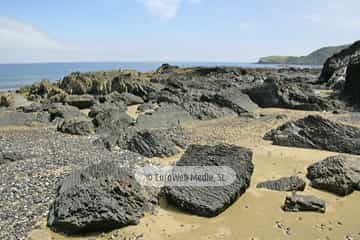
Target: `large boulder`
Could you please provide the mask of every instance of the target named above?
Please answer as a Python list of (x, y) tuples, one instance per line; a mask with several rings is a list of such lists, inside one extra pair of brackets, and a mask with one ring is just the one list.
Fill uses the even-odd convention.
[(317, 197), (310, 195), (304, 195), (292, 194), (291, 196), (287, 196), (284, 203), (283, 207), (282, 207), (284, 211), (289, 212), (300, 212), (305, 211), (325, 213), (326, 209), (326, 205), (325, 201)]
[(302, 84), (283, 81), (278, 79), (269, 78), (261, 85), (253, 88), (246, 91), (246, 92), (255, 103), (264, 108), (273, 107), (296, 109), (307, 110), (319, 110), (328, 109), (329, 107), (327, 102), (317, 96), (310, 86)]
[(212, 103), (203, 101), (204, 102), (198, 101), (185, 101), (180, 105), (195, 119), (204, 120), (208, 120), (220, 118), (228, 116), (236, 116), (237, 114), (236, 112), (228, 108), (217, 105)]
[(139, 96), (146, 100), (151, 93), (156, 92), (158, 91), (157, 87), (150, 81), (150, 79), (143, 74), (139, 72), (133, 71), (125, 71), (120, 74), (111, 80), (111, 90), (112, 92), (116, 91), (120, 93), (124, 93), (125, 92), (130, 93), (134, 95)]
[(193, 120), (192, 116), (180, 106), (173, 104), (165, 103), (161, 103), (159, 107), (153, 112), (149, 112), (141, 115), (137, 118), (136, 127), (140, 129), (148, 129), (169, 128), (176, 127), (183, 123), (187, 123)]
[(360, 104), (360, 56), (359, 54), (358, 58), (353, 58), (350, 62), (347, 68), (346, 78), (345, 87), (344, 85), (343, 95), (347, 96), (349, 101), (353, 104), (358, 105)]
[(50, 120), (52, 121), (57, 118), (68, 119), (72, 119), (80, 116), (81, 113), (80, 112), (78, 108), (72, 106), (66, 105), (59, 103), (53, 103), (44, 108), (49, 112), (50, 116)]
[(112, 162), (103, 162), (90, 166), (83, 170), (79, 170), (74, 172), (60, 183), (56, 191), (56, 197), (50, 208), (47, 223), (49, 227), (57, 231), (69, 234), (76, 234), (94, 232), (102, 232), (130, 225), (138, 224), (139, 220), (149, 206), (149, 200), (146, 196), (146, 193), (135, 179), (134, 174), (128, 169), (119, 167), (118, 163)]
[(75, 118), (73, 119), (69, 119), (65, 120), (58, 126), (58, 130), (61, 132), (74, 135), (89, 135), (94, 133), (95, 132), (93, 123), (90, 121), (86, 119), (79, 118)]
[(92, 107), (96, 102), (95, 98), (93, 96), (89, 95), (68, 95), (65, 99), (65, 103), (67, 103), (69, 105), (76, 107), (80, 109), (84, 109)]
[(207, 120), (219, 118), (226, 116), (234, 115), (235, 116), (237, 112), (229, 108), (222, 103), (226, 102), (220, 100), (218, 105), (215, 97), (216, 93), (204, 90), (200, 90), (191, 88), (186, 88), (182, 82), (173, 80), (169, 80), (166, 87), (159, 92), (155, 97), (155, 101), (162, 104), (173, 104), (183, 108), (186, 111), (195, 119), (203, 120)]
[(313, 187), (330, 192), (334, 193), (338, 195), (343, 196), (347, 195), (351, 193), (355, 190), (360, 190), (360, 159), (348, 156), (342, 155), (327, 158), (308, 167), (308, 171), (307, 176), (310, 180)]
[(219, 166), (226, 166), (231, 168), (236, 174), (235, 180), (231, 185), (217, 186), (167, 186), (163, 189), (168, 202), (183, 210), (200, 216), (211, 217), (218, 215), (226, 209), (244, 193), (249, 186), (254, 167), (252, 161), (252, 151), (248, 149), (236, 146), (228, 145), (205, 146), (197, 145), (191, 145), (175, 166), (183, 167), (190, 166), (212, 167)]
[(357, 41), (347, 48), (333, 55), (332, 57), (328, 58), (323, 67), (319, 80), (320, 83), (325, 83), (329, 86), (336, 88), (342, 88), (345, 82), (345, 77), (347, 70), (348, 65), (353, 57), (360, 56), (360, 41)]
[(268, 181), (259, 183), (256, 187), (259, 188), (265, 188), (270, 190), (281, 191), (288, 191), (286, 192), (293, 191), (304, 191), (306, 185), (305, 181), (301, 178), (296, 176), (293, 176), (289, 177), (285, 177), (275, 180)]
[(115, 132), (122, 131), (123, 129), (128, 127), (134, 123), (134, 120), (125, 112), (118, 108), (105, 108), (103, 109), (102, 109), (97, 112), (91, 112), (90, 116), (93, 117), (93, 122), (96, 128), (97, 133), (104, 134), (110, 134)]
[(174, 155), (180, 152), (178, 148), (184, 146), (182, 139), (184, 139), (184, 136), (181, 130), (177, 129), (170, 129), (166, 130), (145, 130), (139, 132), (130, 139), (127, 145), (129, 150), (140, 154), (147, 157), (169, 157)]
[(213, 94), (210, 94), (202, 96), (202, 100), (211, 102), (216, 104), (222, 107), (225, 107), (230, 109), (240, 115), (246, 114), (246, 115), (254, 113), (258, 107), (249, 97), (249, 96), (243, 93), (238, 89), (234, 88), (230, 88)]
[(264, 139), (273, 141), (274, 146), (275, 145), (294, 147), (309, 148), (345, 153), (360, 154), (360, 129), (355, 127), (334, 122), (317, 115), (310, 115), (302, 119), (288, 122), (281, 126), (267, 133), (264, 137)]

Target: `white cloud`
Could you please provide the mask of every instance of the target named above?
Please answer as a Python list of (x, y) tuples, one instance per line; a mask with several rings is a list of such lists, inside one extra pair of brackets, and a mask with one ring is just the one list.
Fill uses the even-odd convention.
[(5, 17), (0, 17), (0, 48), (5, 49), (57, 49), (62, 48), (60, 44), (54, 40), (53, 40), (45, 33), (38, 30), (30, 24), (24, 23), (13, 18)]
[(175, 17), (176, 17), (180, 4), (181, 0), (141, 0), (144, 4), (145, 6), (152, 14), (157, 15), (163, 18), (167, 19), (171, 19)]

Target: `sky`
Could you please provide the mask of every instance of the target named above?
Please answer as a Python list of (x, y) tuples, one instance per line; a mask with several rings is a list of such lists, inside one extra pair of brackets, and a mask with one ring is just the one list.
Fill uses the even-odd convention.
[(37, 62), (130, 61), (171, 61), (246, 62), (256, 62), (260, 56), (275, 55), (305, 55), (320, 47), (351, 43), (360, 38), (360, 0), (303, 0), (299, 1), (279, 0), (80, 0), (62, 0), (58, 1), (40, 0), (0, 0), (0, 63)]

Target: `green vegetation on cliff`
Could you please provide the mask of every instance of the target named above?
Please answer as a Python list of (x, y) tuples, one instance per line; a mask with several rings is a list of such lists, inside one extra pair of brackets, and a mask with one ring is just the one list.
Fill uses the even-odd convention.
[(323, 65), (327, 59), (333, 55), (334, 54), (348, 47), (348, 45), (344, 45), (340, 46), (330, 47), (325, 47), (317, 50), (313, 52), (306, 56), (302, 56), (298, 57), (294, 56), (272, 56), (264, 57), (259, 60), (259, 63), (264, 64), (291, 64), (312, 65)]

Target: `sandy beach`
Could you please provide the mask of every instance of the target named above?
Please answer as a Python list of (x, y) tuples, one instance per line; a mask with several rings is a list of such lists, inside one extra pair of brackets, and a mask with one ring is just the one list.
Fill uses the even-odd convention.
[[(291, 239), (297, 240), (310, 239), (360, 239), (360, 233), (359, 224), (356, 218), (360, 211), (356, 206), (360, 199), (360, 193), (356, 192), (346, 197), (341, 197), (312, 188), (308, 181), (304, 194), (311, 194), (320, 197), (326, 201), (327, 207), (325, 214), (313, 213), (285, 213), (281, 208), (288, 193), (278, 192), (255, 188), (259, 182), (295, 175), (305, 179), (306, 169), (309, 165), (330, 156), (336, 155), (339, 153), (307, 149), (273, 146), (270, 142), (262, 140), (263, 135), (272, 128), (285, 122), (306, 116), (310, 112), (279, 109), (260, 109), (257, 114), (264, 114), (268, 117), (257, 119), (249, 119), (236, 117), (207, 121), (200, 121), (185, 125), (186, 132), (190, 133), (192, 143), (208, 144), (225, 143), (248, 147), (254, 151), (253, 161), (255, 165), (250, 187), (242, 197), (223, 213), (216, 217), (209, 219), (190, 215), (179, 211), (163, 202), (155, 215), (147, 215), (138, 226), (128, 227), (98, 236), (70, 238), (53, 233), (40, 222), (40, 228), (30, 233), (29, 240), (51, 240), (130, 239), (163, 240), (168, 239), (179, 240), (183, 239), (222, 240), (232, 240)], [(154, 160), (163, 164), (168, 164), (177, 160), (180, 156)], [(317, 112), (319, 114), (335, 120), (339, 115)], [(288, 116), (281, 119), (274, 117), (279, 114)]]

